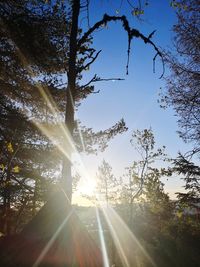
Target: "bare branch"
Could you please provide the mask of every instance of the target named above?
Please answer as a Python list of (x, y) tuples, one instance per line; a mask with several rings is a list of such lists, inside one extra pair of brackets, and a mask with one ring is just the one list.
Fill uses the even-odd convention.
[(95, 81), (93, 82), (106, 81), (122, 81), (126, 79), (120, 78), (99, 78)]
[(99, 50), (94, 57), (91, 58), (93, 59), (84, 66), (78, 69), (77, 72), (80, 72), (87, 69), (97, 58), (99, 54), (100, 54), (102, 50)]
[(88, 86), (93, 82), (94, 82), (97, 76), (96, 73), (91, 80), (87, 83), (84, 85), (80, 87), (80, 89), (84, 88)]
[[(103, 19), (94, 24), (87, 32), (85, 32), (78, 42), (78, 47), (82, 47), (81, 46), (88, 38), (92, 33), (103, 25), (105, 25), (109, 22), (114, 21), (120, 21), (122, 22), (122, 26), (127, 33), (128, 35), (128, 46), (127, 53), (128, 59), (127, 57), (126, 72), (127, 76), (128, 74), (129, 58), (130, 54), (130, 50), (131, 42), (134, 37), (139, 38), (143, 40), (145, 44), (149, 44), (153, 47), (156, 52), (156, 54), (154, 58), (154, 62), (158, 55), (159, 56), (162, 58), (162, 55), (160, 51), (156, 45), (151, 41), (151, 37), (152, 37), (155, 31), (151, 33), (148, 37), (145, 36), (136, 29), (129, 26), (129, 23), (126, 17), (124, 16), (110, 16), (106, 14), (103, 17)], [(164, 72), (164, 68), (163, 67), (163, 72), (161, 76), (162, 77)]]
[(80, 87), (80, 89), (84, 88), (90, 85), (91, 83), (105, 81), (122, 81), (126, 79), (120, 78), (101, 78), (99, 77), (95, 74), (91, 80), (87, 83), (84, 85)]

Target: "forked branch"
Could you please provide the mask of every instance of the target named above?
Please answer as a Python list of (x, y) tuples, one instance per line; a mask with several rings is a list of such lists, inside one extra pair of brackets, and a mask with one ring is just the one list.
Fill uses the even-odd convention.
[(164, 63), (162, 54), (158, 48), (151, 39), (155, 31), (154, 31), (147, 37), (145, 36), (136, 29), (129, 26), (129, 23), (126, 17), (124, 16), (112, 16), (105, 14), (103, 17), (103, 19), (94, 24), (87, 32), (85, 32), (78, 42), (78, 47), (82, 47), (80, 46), (85, 43), (90, 35), (96, 30), (110, 22), (115, 21), (120, 21), (122, 24), (122, 26), (127, 33), (128, 35), (128, 43), (127, 56), (126, 73), (128, 76), (128, 72), (129, 60), (130, 52), (131, 42), (134, 37), (137, 38), (139, 38), (143, 40), (145, 44), (149, 44), (153, 47), (156, 52), (156, 54), (153, 59), (154, 64), (155, 66), (155, 60), (159, 55), (161, 59), (163, 66), (163, 70), (162, 74), (160, 78), (162, 78), (162, 77), (164, 73)]

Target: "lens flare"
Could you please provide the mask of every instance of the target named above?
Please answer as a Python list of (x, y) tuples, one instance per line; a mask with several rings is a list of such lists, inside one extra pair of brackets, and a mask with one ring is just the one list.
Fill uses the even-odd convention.
[(101, 206), (102, 210), (104, 214), (109, 227), (116, 247), (123, 264), (127, 267), (135, 266), (137, 263), (137, 258), (136, 254), (139, 252), (153, 267), (156, 267), (156, 265), (152, 258), (150, 256), (137, 239), (134, 234), (113, 208), (108, 205), (104, 206)]
[(96, 208), (96, 215), (98, 226), (98, 230), (100, 241), (102, 251), (103, 259), (104, 267), (109, 267), (109, 263), (107, 251), (104, 237), (102, 226), (99, 214), (99, 211), (97, 207)]

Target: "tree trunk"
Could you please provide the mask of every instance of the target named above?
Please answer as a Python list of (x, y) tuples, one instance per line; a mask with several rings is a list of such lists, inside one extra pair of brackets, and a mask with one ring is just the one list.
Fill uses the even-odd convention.
[[(70, 45), (69, 58), (69, 63), (67, 75), (68, 79), (68, 85), (66, 91), (66, 103), (65, 124), (66, 126), (72, 139), (73, 139), (74, 124), (74, 103), (76, 87), (77, 70), (76, 69), (77, 47), (78, 26), (78, 22), (80, 9), (80, 0), (73, 0), (72, 5), (72, 20), (70, 36), (70, 42), (69, 47)], [(68, 152), (67, 150), (68, 158), (64, 157), (63, 162), (62, 178), (63, 182), (63, 188), (66, 193), (67, 197), (68, 197), (69, 203), (71, 203), (72, 197), (72, 181), (71, 164), (72, 152), (70, 147)]]
[(10, 210), (10, 167), (8, 167), (7, 172), (6, 184), (4, 190), (4, 210), (3, 219), (4, 217), (3, 224), (4, 234), (6, 235), (10, 235), (11, 231), (11, 221), (10, 215), (11, 217)]
[(36, 214), (36, 203), (38, 195), (38, 180), (37, 177), (35, 181), (34, 192), (32, 200), (32, 216), (33, 218)]

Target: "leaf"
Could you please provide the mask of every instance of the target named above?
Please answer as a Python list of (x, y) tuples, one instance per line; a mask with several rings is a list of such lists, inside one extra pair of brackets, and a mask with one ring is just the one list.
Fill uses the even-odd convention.
[(5, 168), (4, 164), (0, 164), (0, 169), (3, 173), (5, 169)]
[(178, 218), (181, 218), (183, 214), (181, 211), (178, 211), (176, 214)]
[(20, 167), (16, 165), (17, 166), (13, 167), (13, 170), (12, 168), (13, 173), (19, 173), (20, 171)]
[(13, 153), (14, 152), (13, 147), (11, 142), (7, 143), (7, 148), (8, 152)]
[(139, 8), (134, 8), (131, 13), (132, 13), (133, 16), (137, 16), (142, 15), (144, 14), (144, 10), (138, 9)]

